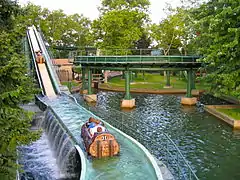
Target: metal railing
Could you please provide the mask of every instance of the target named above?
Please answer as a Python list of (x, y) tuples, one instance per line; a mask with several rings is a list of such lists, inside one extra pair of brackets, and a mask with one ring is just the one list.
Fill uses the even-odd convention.
[(75, 64), (82, 63), (123, 63), (134, 63), (138, 64), (139, 63), (143, 64), (150, 63), (183, 63), (196, 62), (196, 60), (200, 57), (194, 56), (151, 56), (144, 56), (140, 55), (138, 56), (128, 55), (126, 56), (75, 56), (74, 58), (74, 62)]
[(84, 49), (73, 51), (71, 51), (71, 56), (110, 56), (125, 55), (152, 56), (171, 55), (183, 56), (188, 55), (194, 55), (198, 54), (194, 51), (189, 50), (187, 51), (186, 52), (180, 49), (171, 49), (166, 53), (167, 52), (163, 50), (165, 49), (149, 49), (151, 48), (145, 49), (105, 49), (89, 48), (91, 49), (86, 48), (83, 50)]
[[(160, 134), (159, 129), (152, 127), (149, 130), (149, 126), (145, 123), (139, 124), (137, 120), (133, 117), (129, 115), (114, 109), (110, 108), (111, 109), (98, 108), (88, 105), (84, 100), (80, 104), (90, 111), (112, 125), (134, 138), (144, 145), (152, 154), (156, 156), (156, 158), (164, 163), (176, 179), (199, 180), (194, 171), (189, 164), (177, 146), (168, 135), (162, 132)], [(109, 111), (112, 111), (113, 113), (109, 113)], [(112, 117), (111, 114), (115, 114)], [(148, 130), (146, 133), (146, 129)]]

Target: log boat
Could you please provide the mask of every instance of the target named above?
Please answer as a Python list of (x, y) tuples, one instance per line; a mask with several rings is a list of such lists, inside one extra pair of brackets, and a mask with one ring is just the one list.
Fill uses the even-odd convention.
[(90, 117), (88, 121), (82, 126), (81, 131), (81, 135), (84, 141), (84, 143), (87, 153), (93, 157), (99, 158), (104, 157), (111, 157), (119, 154), (120, 150), (120, 147), (117, 141), (114, 136), (105, 127), (103, 122), (93, 118), (94, 117)]

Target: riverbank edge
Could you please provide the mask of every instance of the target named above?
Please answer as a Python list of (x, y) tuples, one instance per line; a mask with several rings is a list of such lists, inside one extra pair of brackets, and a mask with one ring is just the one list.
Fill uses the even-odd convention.
[(231, 126), (234, 128), (232, 129), (240, 129), (240, 120), (236, 120), (223, 113), (216, 110), (216, 109), (221, 108), (231, 109), (232, 108), (240, 108), (240, 105), (208, 105), (204, 106), (204, 109), (209, 113), (221, 120), (225, 122)]
[[(159, 90), (143, 89), (130, 89), (131, 94), (132, 93), (136, 93), (151, 94), (186, 94), (187, 92), (187, 90), (185, 89), (163, 89)], [(104, 87), (99, 87), (96, 89), (106, 91), (121, 92), (125, 92), (125, 90), (124, 88), (120, 88)], [(195, 89), (191, 91), (193, 96), (198, 96), (205, 92), (205, 90), (198, 90)], [(78, 93), (80, 90), (80, 88), (73, 88), (71, 91), (71, 93)]]

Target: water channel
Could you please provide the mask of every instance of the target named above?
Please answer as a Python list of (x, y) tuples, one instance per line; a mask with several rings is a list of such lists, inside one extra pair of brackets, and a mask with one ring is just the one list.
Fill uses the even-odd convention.
[[(147, 124), (150, 128), (140, 128), (143, 133), (149, 136), (155, 133), (159, 133), (163, 132), (167, 133), (176, 144), (177, 144), (181, 151), (200, 179), (223, 180), (229, 179), (234, 180), (240, 179), (240, 162), (240, 152), (238, 151), (240, 148), (240, 131), (233, 131), (231, 127), (204, 111), (202, 103), (209, 104), (222, 104), (227, 103), (212, 98), (204, 96), (200, 98), (200, 102), (195, 106), (191, 107), (187, 106), (182, 106), (180, 103), (180, 96), (172, 95), (131, 94), (136, 100), (137, 107), (133, 110), (128, 112), (124, 112), (125, 116), (134, 117), (136, 128), (137, 130), (143, 124)], [(121, 121), (121, 118), (116, 111), (120, 111), (120, 101), (123, 97), (123, 93), (98, 91), (98, 101), (95, 106), (99, 116), (104, 115), (104, 116), (108, 115), (110, 121), (111, 118), (117, 118)], [(82, 98), (79, 94), (75, 94), (79, 102), (83, 104)], [(159, 152), (155, 151), (154, 156), (159, 157)], [(153, 131), (150, 129), (157, 129), (158, 132)], [(151, 145), (147, 148), (151, 150)]]
[[(178, 146), (190, 165), (196, 173), (199, 179), (220, 180), (226, 180), (224, 179), (235, 180), (240, 179), (240, 154), (238, 151), (240, 147), (240, 131), (233, 131), (231, 127), (207, 113), (203, 110), (203, 104), (199, 103), (197, 106), (191, 107), (182, 106), (180, 103), (180, 96), (172, 95), (131, 94), (136, 100), (137, 107), (131, 111), (123, 113), (127, 117), (134, 117), (134, 121), (130, 122), (145, 135), (161, 140), (158, 136), (153, 136), (162, 132), (166, 132)], [(64, 175), (62, 175), (57, 165), (57, 162), (48, 143), (49, 143), (45, 133), (43, 133), (42, 137), (37, 141), (28, 146), (21, 147), (22, 157), (20, 163), (24, 165), (25, 175), (26, 179), (64, 179)], [(123, 97), (123, 93), (98, 91), (98, 101), (94, 108), (99, 112), (96, 114), (109, 117), (109, 123), (114, 118), (120, 121), (121, 117), (115, 112), (120, 112), (120, 100)], [(73, 119), (70, 115), (69, 110), (63, 112), (62, 109), (67, 108), (70, 101), (65, 102), (61, 99), (63, 106), (59, 106), (59, 116), (65, 114), (64, 119), (74, 134), (78, 134), (77, 130), (80, 126), (79, 117), (86, 119), (90, 116), (80, 111), (78, 107), (73, 108), (77, 114)], [(205, 104), (221, 104), (226, 102), (204, 97), (199, 100)], [(159, 150), (154, 151), (151, 143), (147, 148), (158, 158), (160, 153)], [(74, 94), (80, 104), (86, 105), (79, 94)], [(102, 169), (96, 161), (95, 168)], [(148, 124), (147, 128), (141, 124)], [(132, 135), (135, 139), (139, 138)], [(71, 123), (74, 121), (79, 123)]]

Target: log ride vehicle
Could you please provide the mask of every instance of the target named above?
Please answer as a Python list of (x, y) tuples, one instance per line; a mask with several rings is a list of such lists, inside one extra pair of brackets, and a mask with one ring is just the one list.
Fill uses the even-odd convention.
[(104, 123), (99, 120), (95, 119), (91, 116), (88, 121), (82, 126), (81, 131), (81, 137), (83, 138), (85, 147), (88, 154), (92, 156), (93, 157), (99, 158), (104, 157), (111, 157), (119, 154), (120, 148), (120, 147), (114, 136), (108, 131), (104, 125)]

